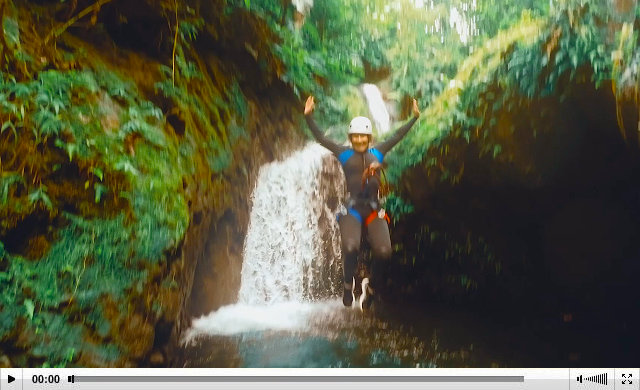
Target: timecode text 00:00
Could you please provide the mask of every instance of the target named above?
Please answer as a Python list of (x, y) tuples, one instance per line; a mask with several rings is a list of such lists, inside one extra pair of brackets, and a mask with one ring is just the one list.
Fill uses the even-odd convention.
[(60, 376), (58, 375), (47, 375), (49, 376), (41, 375), (33, 375), (32, 378), (32, 383), (36, 384), (55, 383), (60, 383)]

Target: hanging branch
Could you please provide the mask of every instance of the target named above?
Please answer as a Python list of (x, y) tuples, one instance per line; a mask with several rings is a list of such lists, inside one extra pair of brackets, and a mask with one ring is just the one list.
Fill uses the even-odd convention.
[(53, 30), (47, 35), (44, 41), (45, 46), (49, 42), (51, 38), (58, 38), (66, 29), (72, 25), (80, 19), (88, 14), (93, 11), (97, 13), (103, 5), (114, 0), (100, 0), (92, 5), (86, 8), (74, 17), (70, 19), (64, 24), (58, 28)]

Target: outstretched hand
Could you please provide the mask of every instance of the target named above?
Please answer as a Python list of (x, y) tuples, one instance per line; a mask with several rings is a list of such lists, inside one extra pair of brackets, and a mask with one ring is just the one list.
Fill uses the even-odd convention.
[(304, 115), (308, 115), (314, 110), (315, 104), (314, 98), (313, 96), (309, 96), (305, 102)]
[(416, 99), (413, 99), (412, 111), (415, 117), (419, 117), (420, 115), (420, 111), (418, 107), (418, 105)]

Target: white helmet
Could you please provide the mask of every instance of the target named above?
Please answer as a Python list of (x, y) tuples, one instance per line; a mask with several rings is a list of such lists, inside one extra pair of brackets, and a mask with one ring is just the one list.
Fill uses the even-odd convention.
[(350, 122), (348, 134), (359, 134), (372, 135), (372, 125), (370, 120), (365, 117), (360, 116), (353, 118), (351, 122)]

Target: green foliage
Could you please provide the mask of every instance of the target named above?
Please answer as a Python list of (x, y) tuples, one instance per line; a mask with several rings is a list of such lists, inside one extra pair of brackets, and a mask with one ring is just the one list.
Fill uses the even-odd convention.
[(19, 26), (17, 20), (13, 18), (8, 17), (4, 17), (2, 21), (2, 25), (4, 37), (8, 46), (15, 48), (20, 45), (20, 37)]
[[(109, 329), (109, 319), (104, 317), (103, 308), (99, 303), (104, 296), (114, 300), (125, 300), (128, 289), (137, 287), (146, 280), (146, 271), (140, 266), (145, 257), (138, 256), (140, 249), (136, 240), (131, 239), (135, 234), (136, 225), (127, 224), (123, 214), (111, 220), (88, 220), (69, 214), (64, 214), (69, 226), (59, 232), (59, 239), (45, 256), (36, 263), (16, 256), (9, 256), (9, 266), (5, 272), (0, 273), (0, 277), (9, 287), (0, 294), (0, 306), (5, 308), (0, 326), (0, 337), (11, 331), (17, 321), (24, 321), (33, 347), (33, 355), (45, 357), (51, 365), (69, 364), (70, 350), (79, 351), (93, 348), (84, 337), (83, 325), (73, 323), (68, 316), (79, 316), (98, 333), (106, 336), (105, 329)], [(65, 310), (60, 311), (60, 306), (67, 306)], [(108, 345), (104, 348), (114, 348)]]
[(396, 193), (392, 192), (388, 196), (384, 206), (389, 213), (394, 223), (397, 223), (403, 215), (409, 214), (414, 211), (414, 206), (409, 203), (402, 198), (397, 195)]
[[(568, 1), (557, 6), (548, 19), (532, 19), (532, 12), (523, 12), (521, 20), (510, 29), (499, 33), (478, 49), (460, 65), (457, 75), (449, 83), (449, 87), (433, 101), (417, 131), (413, 131), (405, 142), (399, 146), (397, 155), (392, 157), (390, 175), (395, 181), (406, 167), (422, 162), (427, 166), (441, 164), (447, 146), (442, 143), (450, 137), (461, 138), (467, 143), (478, 141), (481, 155), (486, 154), (495, 159), (502, 159), (503, 147), (492, 134), (496, 126), (496, 118), (503, 112), (513, 112), (530, 101), (543, 98), (552, 94), (561, 95), (567, 91), (557, 89), (560, 83), (587, 76), (598, 86), (604, 81), (611, 80), (613, 67), (611, 42), (607, 35), (607, 23), (610, 13), (605, 7), (592, 3), (580, 4)], [(442, 178), (455, 182), (459, 177), (442, 166)], [(534, 14), (546, 14), (544, 7), (538, 7)], [(629, 48), (625, 52), (632, 53), (634, 48)]]
[[(510, 30), (502, 32), (485, 44), (483, 48), (477, 50), (462, 63), (455, 78), (450, 81), (449, 85), (432, 103), (424, 113), (423, 117), (402, 143), (397, 146), (389, 157), (390, 164), (387, 172), (391, 181), (397, 181), (404, 170), (423, 161), (427, 167), (437, 164), (439, 156), (447, 154), (448, 146), (441, 143), (450, 135), (466, 139), (475, 133), (475, 129), (486, 117), (476, 117), (475, 112), (484, 113), (484, 110), (474, 110), (481, 99), (480, 92), (486, 89), (489, 81), (502, 67), (504, 63), (509, 64), (508, 56), (506, 62), (504, 57), (518, 41), (525, 48), (534, 47), (539, 40), (542, 22), (537, 20), (524, 19)], [(491, 106), (497, 110), (503, 107), (501, 102), (491, 101)], [(433, 155), (426, 155), (429, 150), (433, 151)], [(492, 152), (498, 151), (491, 145)], [(454, 175), (448, 177), (455, 181)], [(443, 175), (449, 175), (445, 170)], [(514, 88), (520, 89), (519, 85)]]
[[(194, 60), (190, 60), (192, 45), (203, 25), (203, 21), (199, 19), (188, 21), (180, 21), (180, 38), (176, 43), (175, 69), (164, 65), (159, 66), (165, 78), (155, 84), (156, 89), (174, 102), (186, 118), (187, 132), (202, 131), (207, 141), (197, 145), (197, 149), (202, 150), (212, 171), (218, 173), (223, 171), (231, 165), (233, 154), (233, 147), (238, 139), (247, 136), (244, 126), (248, 119), (249, 107), (246, 99), (237, 81), (231, 81), (222, 92), (216, 87), (207, 83)], [(188, 136), (179, 147), (181, 152), (189, 151), (182, 156), (186, 158), (194, 152), (189, 143), (193, 141)]]
[(149, 102), (142, 102), (138, 105), (133, 105), (129, 106), (122, 119), (123, 125), (119, 128), (118, 137), (123, 141), (128, 137), (135, 134), (139, 135), (147, 141), (158, 147), (162, 147), (166, 146), (166, 142), (165, 137), (160, 126), (163, 115), (161, 110)]
[(83, 71), (60, 72), (52, 70), (39, 73), (37, 80), (21, 82), (17, 82), (13, 77), (3, 73), (0, 85), (0, 97), (3, 101), (0, 107), (0, 114), (3, 118), (3, 132), (9, 128), (13, 130), (16, 138), (25, 136), (24, 132), (29, 130), (36, 144), (46, 143), (49, 138), (57, 139), (63, 132), (77, 128), (78, 119), (72, 115), (72, 102), (77, 99), (85, 99), (88, 95), (96, 92), (98, 88), (92, 73)]
[(28, 197), (29, 203), (32, 205), (42, 202), (48, 210), (53, 210), (53, 205), (49, 197), (46, 192), (46, 186), (42, 185), (39, 188), (29, 194)]
[[(0, 212), (11, 217), (2, 220), (3, 229), (15, 218), (23, 218), (37, 208), (45, 208), (52, 215), (59, 215), (58, 201), (49, 195), (51, 176), (61, 164), (49, 165), (59, 151), (69, 163), (86, 176), (85, 188), (74, 188), (69, 191), (92, 191), (90, 199), (97, 204), (118, 196), (128, 200), (129, 211), (122, 211), (114, 217), (88, 219), (82, 216), (65, 213), (60, 225), (65, 226), (51, 237), (51, 245), (42, 258), (35, 261), (6, 253), (2, 245), (3, 266), (0, 273), (1, 284), (11, 287), (0, 292), (0, 340), (7, 343), (7, 337), (15, 338), (19, 323), (26, 341), (33, 346), (32, 354), (50, 365), (69, 365), (80, 351), (91, 354), (108, 365), (120, 358), (121, 351), (110, 339), (110, 319), (106, 318), (102, 302), (106, 299), (121, 303), (142, 292), (149, 266), (164, 261), (167, 252), (182, 240), (189, 220), (186, 202), (181, 191), (183, 168), (179, 167), (178, 148), (163, 133), (164, 117), (159, 107), (139, 97), (137, 90), (114, 73), (102, 69), (96, 73), (89, 71), (46, 71), (38, 73), (36, 80), (20, 82), (3, 72), (0, 87), (0, 119), (3, 123), (3, 140), (11, 139), (16, 151), (38, 145), (44, 152), (18, 159), (4, 158), (0, 180)], [(91, 340), (96, 334), (106, 339), (101, 347), (96, 347)], [(33, 163), (33, 169), (19, 170), (24, 160)], [(115, 128), (103, 128), (103, 122), (107, 116)], [(11, 155), (11, 148), (3, 152)]]
[(477, 7), (474, 11), (471, 16), (476, 18), (477, 22), (477, 27), (484, 36), (493, 37), (501, 30), (507, 30), (521, 19), (523, 11), (535, 18), (548, 16), (551, 11), (550, 6), (553, 2), (548, 0), (528, 0), (516, 2), (507, 0), (483, 0), (477, 2)]
[(271, 51), (282, 63), (286, 69), (279, 77), (291, 86), (296, 94), (300, 96), (313, 93), (324, 101), (332, 97), (317, 83), (320, 78), (332, 86), (346, 83), (354, 83), (363, 78), (363, 56), (373, 57), (381, 51), (373, 48), (378, 43), (367, 34), (362, 11), (363, 1), (345, 2), (334, 0), (315, 2), (302, 27), (296, 27), (294, 20), (294, 7), (290, 4), (284, 9), (280, 1), (270, 0), (255, 1), (248, 4), (239, 0), (227, 0), (227, 12), (248, 12), (264, 21), (278, 40), (271, 43)]
[(9, 198), (13, 190), (17, 184), (25, 184), (24, 179), (20, 174), (16, 173), (7, 173), (0, 176), (0, 205), (6, 205)]
[(1, 15), (0, 25), (1, 33), (3, 38), (0, 44), (0, 71), (8, 71), (17, 68), (26, 73), (26, 64), (34, 62), (32, 57), (22, 49), (20, 36), (20, 27), (17, 19), (7, 14), (12, 12), (6, 12), (12, 8), (9, 2), (3, 6), (3, 15)]
[(237, 82), (234, 82), (231, 87), (228, 94), (230, 101), (229, 106), (238, 117), (245, 123), (248, 119), (248, 112), (249, 110), (247, 101), (243, 94), (241, 89)]
[[(391, 44), (386, 53), (392, 73), (392, 84), (394, 92), (400, 97), (407, 96), (420, 98), (421, 105), (427, 106), (443, 89), (450, 79), (454, 77), (458, 66), (462, 61), (467, 51), (466, 46), (454, 31), (449, 28), (447, 22), (449, 10), (444, 4), (428, 9), (418, 9), (409, 1), (401, 1), (398, 7), (391, 7), (390, 11), (383, 14), (401, 27), (391, 30)], [(387, 6), (383, 9), (377, 9), (380, 14)]]

